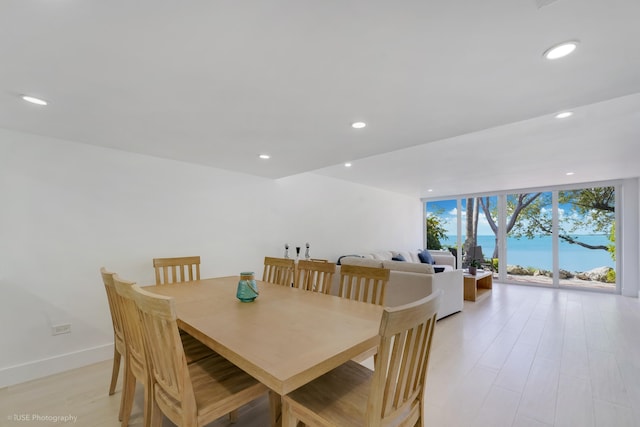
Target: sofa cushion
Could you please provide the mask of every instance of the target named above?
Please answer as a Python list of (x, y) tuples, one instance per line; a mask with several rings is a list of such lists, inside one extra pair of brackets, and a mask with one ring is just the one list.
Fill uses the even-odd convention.
[(424, 250), (418, 254), (419, 257), (421, 262), (424, 263), (433, 265), (435, 263), (432, 256), (430, 252), (426, 250)]
[(432, 265), (428, 264), (416, 263), (412, 263), (397, 261), (382, 261), (382, 267), (395, 271), (400, 271), (416, 273), (430, 274), (434, 274), (434, 270)]
[(453, 268), (456, 264), (456, 258), (452, 255), (450, 251), (446, 251), (442, 250), (443, 251), (429, 250), (430, 253), (436, 265), (449, 265)]
[(371, 254), (373, 258), (373, 259), (380, 260), (391, 260), (394, 255), (393, 252), (389, 251), (384, 251), (380, 252), (376, 252)]
[[(409, 254), (409, 258), (407, 258), (407, 260), (411, 259), (411, 262), (418, 263), (420, 263), (419, 252), (421, 251), (417, 250), (419, 251), (414, 251), (407, 253)], [(405, 257), (406, 259), (406, 256)]]
[(341, 259), (341, 265), (351, 265), (360, 266), (373, 267), (382, 268), (382, 261), (380, 260), (356, 257), (345, 257)]

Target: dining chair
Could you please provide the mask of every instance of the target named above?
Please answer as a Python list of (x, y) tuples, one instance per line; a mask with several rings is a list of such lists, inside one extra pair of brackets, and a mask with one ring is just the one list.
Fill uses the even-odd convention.
[(155, 271), (156, 285), (189, 281), (200, 280), (200, 256), (191, 256), (189, 257), (159, 258), (153, 258), (153, 264)]
[(150, 369), (153, 386), (153, 396), (151, 407), (151, 426), (158, 427), (162, 424), (162, 414), (179, 427), (199, 427), (207, 424), (231, 411), (235, 412), (238, 408), (267, 393), (269, 389), (217, 353), (187, 365), (177, 322), (174, 298), (150, 293), (139, 287), (134, 285), (135, 296), (150, 360)]
[[(100, 271), (107, 295), (108, 303), (111, 316), (114, 335), (114, 353), (111, 379), (109, 389), (109, 396), (114, 394), (119, 374), (122, 357), (126, 355), (123, 320), (117, 292), (114, 284), (113, 277), (115, 273), (107, 271), (105, 267), (101, 267)], [(122, 411), (119, 414), (119, 420), (122, 420)]]
[(140, 321), (138, 316), (132, 289), (134, 283), (122, 279), (114, 274), (113, 280), (118, 296), (120, 306), (122, 310), (126, 348), (125, 372), (123, 378), (123, 388), (121, 401), (122, 427), (128, 426), (134, 400), (136, 381), (140, 381), (144, 388), (143, 418), (145, 427), (149, 425), (150, 403), (149, 387), (150, 383)]
[(336, 270), (336, 265), (332, 263), (317, 261), (300, 260), (295, 271), (294, 287), (306, 290), (325, 294), (329, 295), (333, 276)]
[(294, 259), (282, 258), (265, 257), (264, 262), (263, 281), (275, 284), (291, 287), (294, 282), (294, 275), (295, 263)]
[(340, 277), (339, 296), (350, 299), (380, 305), (384, 305), (386, 286), (389, 280), (390, 274), (390, 269), (373, 267), (350, 265), (342, 265), (340, 271)]
[[(126, 349), (125, 371), (123, 381), (123, 389), (121, 403), (121, 419), (123, 427), (128, 425), (134, 401), (136, 382), (139, 381), (144, 387), (144, 395), (143, 418), (145, 427), (150, 425), (150, 409), (152, 404), (151, 383), (148, 356), (145, 347), (142, 328), (133, 290), (134, 282), (128, 281), (114, 275), (113, 280), (118, 299), (118, 303), (121, 308)], [(202, 359), (214, 354), (212, 350), (188, 334), (180, 335), (182, 343), (186, 350), (186, 363), (191, 363)]]
[(317, 427), (340, 426), (378, 427), (383, 426), (424, 426), (426, 422), (424, 411), (425, 388), (430, 351), (442, 291), (405, 305), (385, 308), (380, 324), (378, 354), (373, 371), (351, 360), (283, 397), (282, 418), (282, 427), (295, 427), (299, 422)]

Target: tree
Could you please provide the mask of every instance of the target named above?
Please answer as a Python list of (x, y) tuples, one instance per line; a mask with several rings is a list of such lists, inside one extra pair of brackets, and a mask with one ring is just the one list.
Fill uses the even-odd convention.
[[(569, 212), (564, 212), (559, 232), (559, 239), (569, 243), (595, 250), (606, 250), (610, 252), (613, 259), (615, 259), (615, 187), (600, 187), (587, 189), (564, 191), (558, 193), (559, 205), (570, 208)], [(551, 197), (550, 193), (525, 193), (507, 196), (507, 210), (508, 220), (505, 233), (513, 237), (520, 238), (525, 237), (531, 239), (537, 236), (552, 234), (552, 220)], [(498, 257), (498, 227), (495, 221), (497, 217), (497, 207), (491, 206), (491, 197), (485, 197), (474, 200), (481, 207), (488, 223), (497, 239), (492, 259)], [(608, 235), (611, 245), (592, 245), (580, 240), (580, 236), (575, 234), (577, 230), (585, 230)], [(467, 242), (477, 242), (477, 218), (473, 214), (473, 201), (470, 208), (469, 198), (467, 204)]]
[(467, 198), (466, 203), (466, 238), (463, 247), (464, 251), (466, 254), (464, 262), (466, 264), (470, 263), (469, 255), (471, 254), (471, 249), (477, 246), (477, 236), (479, 212), (479, 202), (480, 198)]
[(426, 218), (426, 226), (427, 248), (432, 249), (438, 250), (442, 248), (440, 240), (446, 237), (446, 229), (443, 223), (442, 217), (443, 209), (440, 209), (432, 213), (429, 213)]
[[(598, 187), (594, 188), (559, 192), (559, 203), (571, 205), (576, 215), (568, 215), (563, 222), (569, 226), (566, 230), (561, 230), (560, 238), (570, 243), (579, 245), (586, 248), (591, 249), (605, 250), (610, 252), (614, 260), (615, 258), (615, 237), (615, 187)], [(589, 229), (596, 233), (604, 234), (608, 235), (612, 244), (610, 245), (590, 245), (579, 241), (579, 238), (571, 237), (571, 233), (581, 229)]]
[[(525, 193), (514, 196), (507, 197), (507, 212), (509, 219), (506, 228), (506, 234), (510, 233), (519, 223), (518, 219), (523, 212), (535, 211), (540, 212), (542, 204), (545, 202), (540, 200), (542, 193)], [(484, 214), (491, 229), (496, 237), (494, 251), (491, 258), (498, 258), (498, 226), (495, 221), (497, 217), (497, 207), (491, 207), (491, 197), (486, 197), (482, 198), (478, 198), (478, 202), (482, 208)], [(533, 239), (533, 233), (528, 237)], [(477, 218), (476, 220), (476, 233), (477, 231)]]
[[(615, 222), (615, 187), (600, 187), (595, 188), (565, 191), (560, 191), (558, 195), (559, 205), (569, 209), (569, 211), (563, 211), (558, 236), (560, 240), (589, 249), (611, 251), (613, 245), (592, 245), (580, 240), (580, 236), (575, 234), (577, 231), (586, 229), (592, 232), (612, 236), (612, 228)], [(533, 206), (522, 212), (522, 217), (517, 221), (513, 236), (532, 238), (537, 235), (552, 235), (552, 222), (549, 196), (542, 198), (543, 202)]]

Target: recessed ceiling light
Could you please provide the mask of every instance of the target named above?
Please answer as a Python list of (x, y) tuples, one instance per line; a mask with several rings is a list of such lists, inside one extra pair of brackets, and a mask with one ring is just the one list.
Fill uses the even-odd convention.
[(556, 59), (561, 58), (568, 55), (574, 51), (577, 47), (578, 43), (577, 41), (567, 41), (554, 46), (546, 50), (543, 55), (547, 59), (552, 60)]
[(555, 118), (560, 119), (568, 118), (569, 117), (573, 115), (573, 112), (569, 111), (564, 111), (566, 112), (562, 112), (555, 115)]
[(348, 162), (347, 162), (343, 165), (348, 168), (352, 166), (352, 163)]
[(270, 155), (266, 154), (262, 154), (258, 156), (260, 157), (258, 158), (263, 159), (270, 159)]
[(575, 174), (575, 172), (567, 172), (566, 175), (569, 176), (570, 176)]
[(428, 189), (427, 192), (433, 192), (433, 189)]
[(362, 122), (353, 122), (351, 126), (356, 129), (360, 129), (366, 127), (366, 123)]
[(47, 101), (37, 98), (25, 95), (23, 95), (22, 98), (24, 100), (31, 103), (39, 105), (45, 106), (48, 104)]

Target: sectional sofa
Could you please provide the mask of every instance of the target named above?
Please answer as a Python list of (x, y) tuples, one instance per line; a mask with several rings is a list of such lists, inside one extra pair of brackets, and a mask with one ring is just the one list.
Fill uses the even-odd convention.
[[(389, 282), (386, 291), (385, 306), (395, 306), (414, 301), (428, 295), (437, 290), (443, 291), (440, 309), (437, 318), (442, 318), (463, 310), (463, 271), (454, 269), (455, 259), (450, 253), (442, 251), (430, 251), (436, 264), (432, 265), (420, 262), (418, 252), (400, 251), (386, 251), (382, 252), (341, 257), (340, 265), (358, 265), (387, 268), (391, 270)], [(339, 286), (339, 269), (332, 284), (332, 293), (337, 295)], [(397, 256), (401, 254), (405, 261), (396, 261), (392, 258), (401, 258)], [(445, 270), (436, 274), (434, 267)]]

